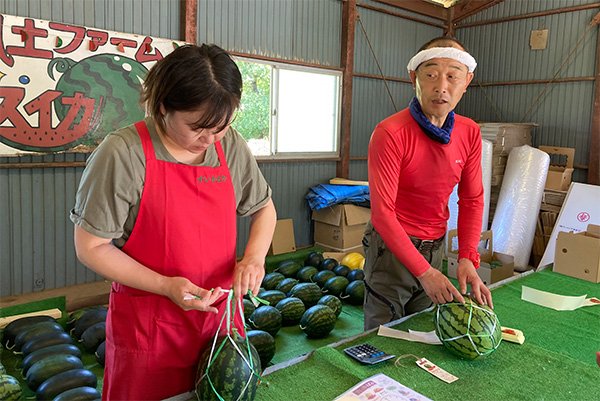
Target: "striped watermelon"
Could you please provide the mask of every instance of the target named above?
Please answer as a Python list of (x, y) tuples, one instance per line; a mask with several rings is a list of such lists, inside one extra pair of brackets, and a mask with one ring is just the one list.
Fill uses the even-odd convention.
[(243, 305), (244, 319), (246, 322), (255, 310), (256, 308), (250, 299), (243, 298)]
[(261, 286), (265, 288), (267, 290), (272, 290), (276, 289), (277, 285), (286, 277), (282, 274), (277, 272), (273, 272), (265, 275), (262, 281), (262, 282)]
[(18, 380), (14, 377), (9, 375), (4, 374), (0, 376), (0, 400), (7, 401), (16, 401), (21, 399), (22, 389)]
[(299, 280), (292, 278), (286, 278), (283, 280), (277, 285), (276, 290), (277, 290), (281, 291), (287, 294), (293, 287), (299, 283)]
[(321, 290), (317, 284), (311, 283), (300, 283), (295, 286), (289, 291), (288, 296), (291, 297), (296, 297), (300, 299), (304, 304), (306, 308), (310, 307), (317, 304), (322, 295)]
[(302, 265), (297, 262), (293, 260), (288, 260), (280, 263), (279, 264), (275, 271), (282, 274), (286, 277), (295, 277), (297, 273), (302, 267)]
[(331, 295), (338, 296), (344, 293), (345, 290), (349, 283), (348, 279), (342, 276), (336, 276), (331, 278), (326, 281), (322, 288), (322, 293)]
[(312, 277), (312, 281), (318, 285), (319, 287), (323, 287), (326, 281), (331, 278), (336, 276), (336, 274), (332, 271), (328, 270), (324, 270), (319, 272)]
[(250, 401), (254, 399), (261, 369), (260, 358), (258, 353), (254, 346), (234, 331), (230, 336), (220, 336), (217, 340), (214, 351), (212, 347), (212, 340), (201, 355), (198, 367), (195, 391), (198, 400), (209, 401), (227, 400)]
[(275, 354), (276, 348), (275, 339), (270, 334), (265, 331), (259, 330), (249, 330), (246, 334), (250, 343), (256, 348), (261, 362), (261, 366), (264, 370)]
[(339, 298), (336, 297), (332, 295), (324, 295), (318, 302), (319, 305), (324, 305), (330, 307), (334, 312), (336, 316), (336, 319), (341, 314), (343, 307), (342, 303)]
[(336, 317), (334, 312), (330, 307), (323, 305), (315, 305), (308, 309), (303, 315), (300, 321), (300, 329), (310, 338), (322, 338), (327, 336), (334, 328), (336, 321)]
[(304, 303), (298, 298), (294, 297), (290, 297), (284, 299), (277, 303), (276, 307), (280, 312), (282, 316), (282, 325), (294, 325), (298, 323), (304, 313), (306, 309)]
[(342, 299), (353, 305), (363, 305), (364, 301), (365, 285), (363, 280), (356, 280), (349, 283), (346, 287), (343, 294), (339, 297)]
[(269, 302), (269, 305), (274, 306), (280, 301), (285, 298), (286, 298), (286, 294), (283, 292), (279, 290), (268, 290), (261, 293), (260, 298), (264, 300), (265, 301)]
[(466, 296), (464, 304), (456, 302), (438, 305), (434, 315), (435, 331), (445, 347), (452, 352), (465, 359), (473, 359), (490, 354), (498, 347), (501, 341), (501, 326), (496, 315), (492, 309), (485, 305), (481, 305)]
[(305, 267), (306, 266), (312, 266), (318, 268), (323, 260), (324, 260), (324, 258), (322, 254), (318, 252), (311, 252), (306, 258), (304, 262)]
[(262, 330), (267, 332), (273, 336), (275, 336), (280, 329), (282, 325), (282, 318), (281, 314), (278, 309), (272, 306), (263, 305), (256, 309), (252, 314), (248, 320), (250, 327), (255, 330)]
[(296, 276), (299, 281), (304, 282), (312, 282), (312, 278), (318, 271), (319, 270), (315, 267), (311, 266), (306, 266), (304, 267), (298, 271), (297, 276)]

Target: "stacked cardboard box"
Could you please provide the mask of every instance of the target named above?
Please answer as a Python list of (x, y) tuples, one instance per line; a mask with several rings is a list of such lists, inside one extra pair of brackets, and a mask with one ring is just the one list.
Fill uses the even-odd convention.
[(509, 153), (514, 147), (532, 144), (532, 130), (538, 124), (528, 123), (480, 123), (482, 138), (493, 142), (491, 187), (490, 196), (489, 223), (491, 225), (499, 195)]
[(370, 218), (370, 209), (349, 204), (339, 204), (323, 209), (313, 211), (312, 218), (314, 221), (314, 236), (315, 244), (323, 248), (327, 251), (340, 252), (346, 253), (351, 252), (362, 252), (362, 240), (365, 227)]
[(578, 278), (596, 283), (600, 283), (600, 226), (592, 224), (588, 224), (586, 231), (578, 233), (568, 232), (558, 232), (557, 245), (555, 249), (554, 266), (552, 271)]

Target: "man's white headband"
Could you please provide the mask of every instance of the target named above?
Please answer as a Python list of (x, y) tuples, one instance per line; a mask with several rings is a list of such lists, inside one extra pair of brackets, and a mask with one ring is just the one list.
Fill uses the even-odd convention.
[(412, 57), (407, 66), (408, 72), (412, 71), (416, 71), (417, 67), (424, 62), (436, 58), (450, 58), (466, 65), (469, 72), (473, 72), (477, 65), (476, 60), (468, 53), (462, 50), (452, 47), (435, 47), (420, 51), (413, 57)]

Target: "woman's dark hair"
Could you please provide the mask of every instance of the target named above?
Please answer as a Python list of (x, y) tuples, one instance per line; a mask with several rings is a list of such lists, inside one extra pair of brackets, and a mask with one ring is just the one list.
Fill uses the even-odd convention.
[(452, 37), (446, 36), (440, 36), (442, 37), (437, 37), (429, 41), (422, 46), (418, 51), (418, 52), (434, 47), (452, 47), (452, 44), (457, 44), (462, 50), (467, 51), (466, 47), (462, 43), (456, 39)]
[(204, 112), (199, 120), (195, 122), (193, 129), (208, 128), (216, 128), (221, 131), (230, 123), (236, 110), (239, 106), (242, 92), (242, 79), (239, 69), (226, 51), (215, 45), (204, 44), (200, 46), (192, 45), (186, 45), (179, 47), (155, 64), (149, 71), (142, 88), (141, 101), (145, 103), (147, 111), (164, 133), (164, 117), (161, 112), (161, 104), (167, 112), (174, 111), (189, 111), (196, 110), (202, 107)]

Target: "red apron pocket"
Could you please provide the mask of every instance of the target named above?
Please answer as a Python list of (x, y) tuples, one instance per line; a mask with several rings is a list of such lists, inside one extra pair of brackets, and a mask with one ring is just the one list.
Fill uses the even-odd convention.
[(150, 351), (152, 348), (152, 342), (156, 329), (153, 323), (153, 316), (157, 304), (158, 296), (150, 295), (133, 295), (113, 291), (110, 296), (109, 309), (109, 313), (107, 319), (107, 338), (110, 338), (116, 347), (133, 351)]

